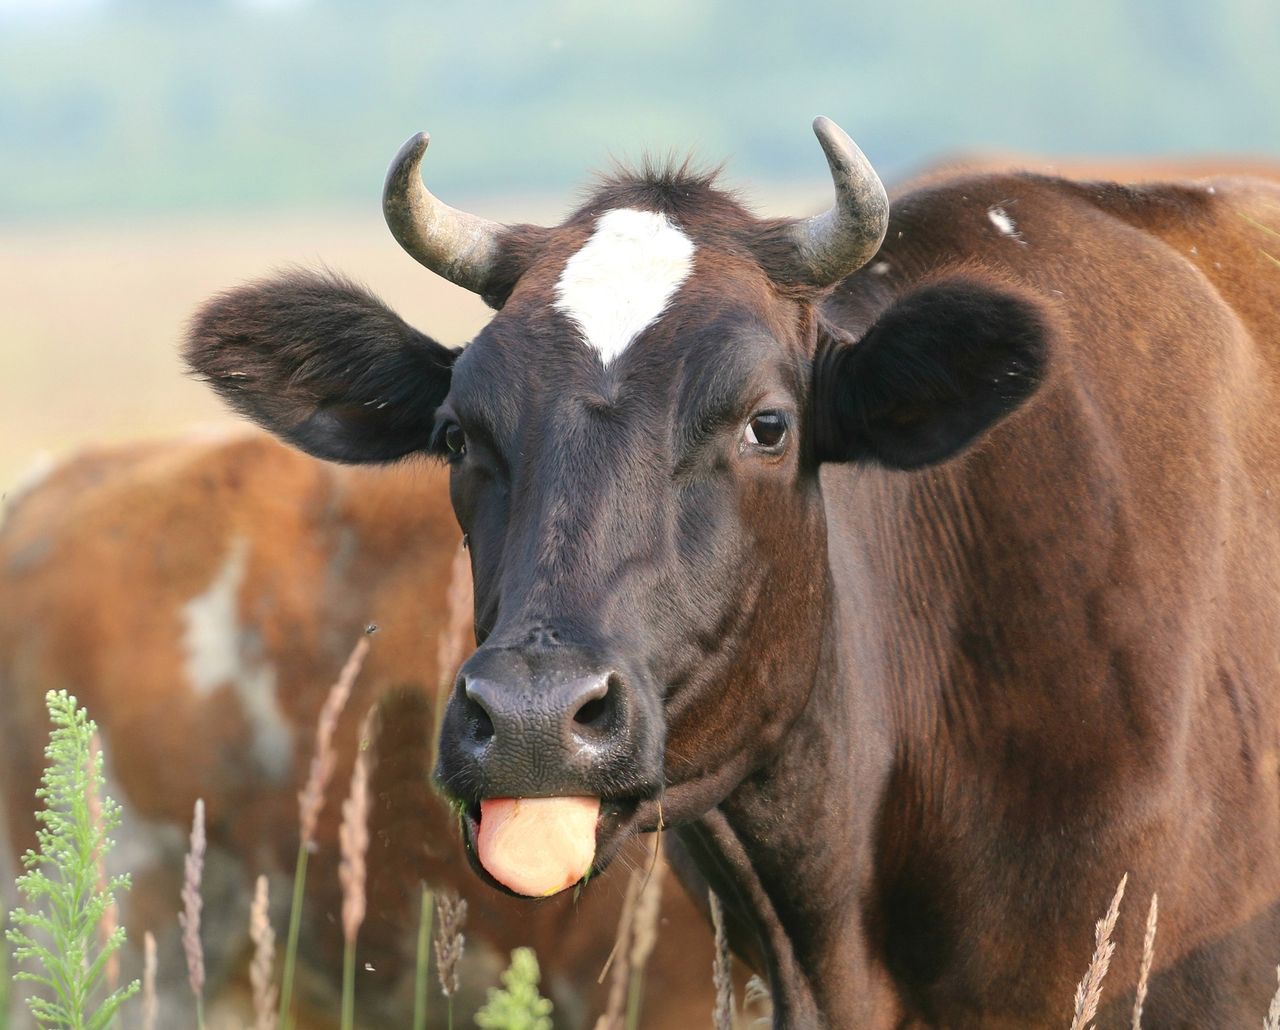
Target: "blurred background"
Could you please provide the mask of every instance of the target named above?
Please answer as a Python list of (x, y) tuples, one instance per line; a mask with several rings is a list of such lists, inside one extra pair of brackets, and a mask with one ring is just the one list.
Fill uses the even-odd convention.
[(826, 173), (808, 123), (819, 112), (841, 121), (890, 181), (957, 153), (1088, 157), (1280, 154), (1280, 5), (1273, 0), (1082, 0), (1060, 5), (918, 0), (888, 4), (656, 0), (641, 4), (554, 0), (477, 4), (383, 0), (0, 0), (0, 405), (0, 490), (13, 486), (36, 455), (225, 417), (204, 390), (183, 378), (173, 355), (185, 319), (208, 293), (289, 263), (327, 264), (364, 280), (422, 328), (453, 344), (469, 338), (486, 316), (476, 298), (434, 280), (398, 250), (383, 227), (378, 205), (383, 171), (402, 140), (423, 127), (434, 134), (426, 169), (433, 191), (489, 216), (549, 220), (564, 212), (591, 171), (644, 153), (692, 152), (727, 169), (762, 210), (811, 211), (826, 201)]

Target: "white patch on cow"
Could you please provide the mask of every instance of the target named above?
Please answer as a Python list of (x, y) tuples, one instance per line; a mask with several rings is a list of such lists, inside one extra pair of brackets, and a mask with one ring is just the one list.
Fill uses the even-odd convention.
[(1019, 243), (1026, 245), (1026, 241), (1012, 218), (1003, 207), (997, 205), (989, 208), (987, 212), (988, 217), (999, 233)]
[(1014, 237), (1018, 235), (1015, 223), (1003, 208), (999, 206), (993, 206), (988, 209), (988, 218), (1000, 233), (1007, 236)]
[(15, 480), (0, 492), (0, 526), (4, 523), (7, 512), (25, 496), (35, 490), (51, 475), (59, 464), (49, 451), (39, 451), (31, 460), (24, 470), (17, 476)]
[(886, 260), (880, 260), (869, 266), (869, 272), (874, 275), (879, 276), (887, 275), (891, 269), (890, 263)]
[(250, 726), (253, 754), (265, 774), (276, 781), (288, 774), (291, 762), (292, 733), (278, 701), (275, 669), (252, 647), (257, 636), (240, 625), (237, 599), (248, 569), (249, 539), (238, 535), (233, 541), (228, 555), (205, 591), (188, 601), (183, 608), (185, 668), (187, 680), (197, 695), (205, 697), (223, 686), (231, 686)]
[(575, 321), (586, 343), (598, 352), (605, 366), (615, 359), (650, 325), (657, 320), (691, 271), (695, 247), (689, 237), (660, 213), (624, 208), (609, 211), (597, 220), (595, 231), (585, 245), (567, 261), (556, 286), (556, 307)]

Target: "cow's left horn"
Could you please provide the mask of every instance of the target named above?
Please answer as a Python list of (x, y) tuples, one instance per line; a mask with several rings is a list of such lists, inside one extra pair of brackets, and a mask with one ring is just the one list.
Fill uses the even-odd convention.
[(500, 238), (506, 226), (450, 207), (432, 195), (422, 180), (420, 166), (430, 140), (429, 133), (421, 132), (403, 144), (388, 170), (383, 193), (384, 216), (394, 237), (409, 254), (426, 267), (454, 283), (483, 296), (500, 252)]
[(812, 126), (826, 156), (835, 187), (836, 204), (822, 214), (788, 224), (788, 235), (794, 248), (787, 268), (780, 270), (784, 279), (820, 287), (832, 285), (863, 266), (876, 252), (887, 230), (889, 205), (885, 188), (870, 163), (850, 137), (829, 118), (817, 117)]

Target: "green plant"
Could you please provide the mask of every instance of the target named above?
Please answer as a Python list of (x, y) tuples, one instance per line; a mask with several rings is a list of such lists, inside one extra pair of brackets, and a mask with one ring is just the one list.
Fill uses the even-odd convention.
[(36, 795), (46, 806), (36, 815), (38, 849), (24, 855), (25, 873), (17, 878), (17, 886), (30, 908), (13, 909), (6, 937), (13, 944), (15, 961), (39, 965), (42, 972), (18, 971), (13, 979), (44, 987), (49, 996), (31, 995), (26, 1002), (41, 1025), (79, 1030), (99, 1030), (109, 1025), (122, 1002), (138, 990), (138, 981), (108, 994), (94, 1009), (93, 1004), (109, 958), (125, 941), (125, 930), (118, 926), (100, 944), (95, 936), (105, 913), (114, 905), (115, 892), (129, 889), (129, 876), (116, 876), (100, 884), (96, 862), (113, 845), (107, 834), (120, 824), (120, 807), (108, 797), (95, 802), (103, 784), (101, 754), (90, 746), (97, 727), (73, 697), (63, 691), (47, 693), (46, 703), (54, 728), (45, 752), (48, 764)]
[(432, 927), (433, 895), (429, 888), (423, 883), (420, 904), (420, 921), (417, 939), (415, 968), (413, 1030), (425, 1030), (426, 1024), (431, 933)]
[(483, 1030), (551, 1030), (552, 1024), (550, 1017), (553, 1006), (550, 1000), (543, 998), (538, 991), (540, 972), (535, 953), (530, 948), (517, 948), (512, 953), (511, 964), (501, 977), (503, 988), (489, 988), (485, 1005), (476, 1013), (475, 1022)]

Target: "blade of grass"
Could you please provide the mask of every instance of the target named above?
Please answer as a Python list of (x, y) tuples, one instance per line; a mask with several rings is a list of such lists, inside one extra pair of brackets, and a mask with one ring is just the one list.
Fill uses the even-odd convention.
[(289, 924), (283, 967), (278, 1025), (284, 1030), (288, 1030), (293, 1025), (290, 1010), (301, 915), (307, 868), (308, 852), (306, 843), (300, 843), (295, 869)]
[(417, 940), (415, 975), (413, 1030), (425, 1030), (426, 1022), (433, 905), (433, 896), (429, 888), (424, 884), (422, 888), (420, 908), (420, 922)]

